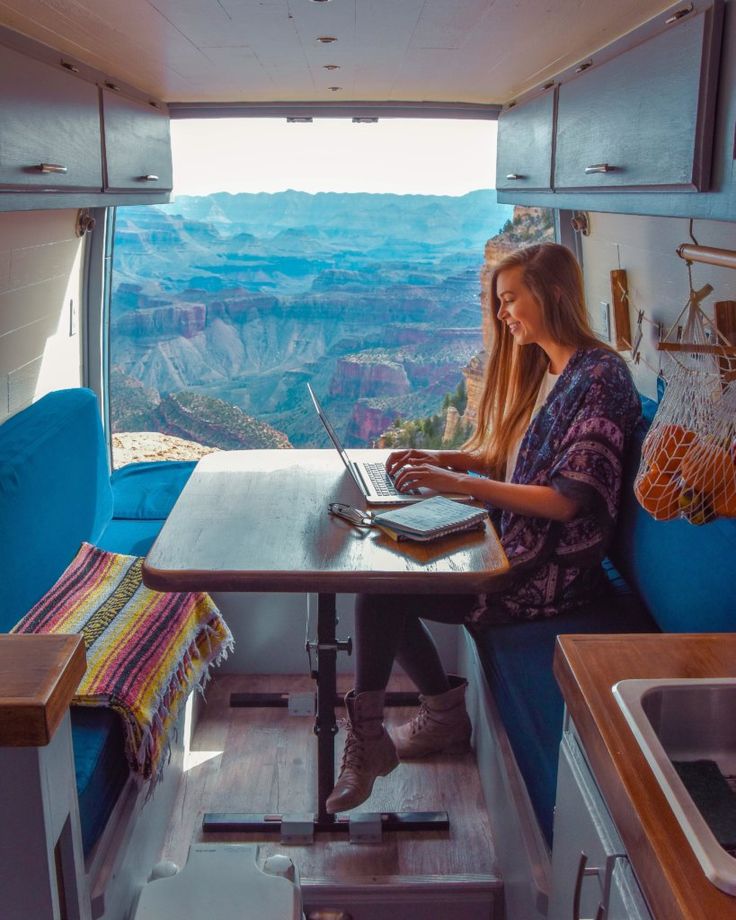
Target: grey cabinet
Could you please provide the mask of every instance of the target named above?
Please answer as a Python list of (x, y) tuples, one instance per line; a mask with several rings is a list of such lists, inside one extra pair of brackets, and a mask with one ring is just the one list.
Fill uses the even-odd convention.
[(95, 85), (79, 79), (59, 66), (55, 67), (26, 56), (0, 45), (0, 86), (4, 87), (0, 99), (0, 190), (89, 190), (100, 192), (102, 188), (102, 171), (98, 90)]
[(131, 99), (103, 87), (102, 102), (105, 155), (105, 189), (113, 191), (134, 190), (140, 192), (172, 189), (172, 171), (169, 120), (168, 115), (159, 108), (146, 103)]
[(498, 124), (496, 187), (500, 189), (550, 189), (552, 178), (552, 160), (555, 102), (555, 88), (549, 88), (541, 94), (521, 103), (504, 109), (499, 115)]
[(707, 189), (709, 181), (713, 126), (712, 117), (715, 89), (714, 75), (719, 45), (713, 38), (718, 26), (712, 9), (672, 24), (667, 30), (598, 66), (594, 65), (559, 86), (554, 183), (555, 189), (620, 188), (650, 188), (655, 187)]
[(560, 750), (552, 859), (552, 887), (547, 920), (563, 920), (604, 917), (608, 920), (652, 920), (622, 843), (579, 746), (576, 735), (568, 729), (563, 735)]

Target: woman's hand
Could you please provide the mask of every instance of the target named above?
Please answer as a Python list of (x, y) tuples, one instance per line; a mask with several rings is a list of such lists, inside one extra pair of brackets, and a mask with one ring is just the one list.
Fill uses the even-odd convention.
[(468, 478), (466, 474), (438, 466), (426, 461), (413, 462), (400, 468), (394, 477), (394, 483), (399, 491), (403, 492), (421, 488), (426, 488), (437, 492), (469, 494), (467, 486)]
[(439, 451), (435, 451), (412, 449), (405, 449), (403, 450), (395, 451), (390, 454), (386, 462), (386, 469), (389, 475), (393, 477), (405, 466), (414, 466), (418, 464), (429, 463), (439, 467), (444, 465), (441, 460)]

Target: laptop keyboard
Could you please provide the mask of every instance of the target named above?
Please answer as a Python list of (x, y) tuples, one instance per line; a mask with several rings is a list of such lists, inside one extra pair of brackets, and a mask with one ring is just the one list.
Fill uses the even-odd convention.
[[(362, 466), (368, 475), (377, 494), (383, 496), (389, 496), (406, 494), (399, 491), (388, 474), (383, 463), (377, 462), (364, 462)], [(418, 494), (417, 490), (410, 490), (409, 494)]]

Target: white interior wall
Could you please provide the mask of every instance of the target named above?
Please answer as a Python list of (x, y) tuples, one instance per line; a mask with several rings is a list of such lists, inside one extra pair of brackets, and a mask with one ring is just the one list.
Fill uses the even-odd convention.
[(56, 210), (0, 213), (0, 422), (53, 389), (80, 385), (82, 378), (80, 332), (83, 241), (75, 235), (76, 210)]
[[(602, 330), (600, 302), (611, 303), (610, 270), (626, 269), (628, 279), (632, 338), (636, 336), (636, 317), (641, 309), (645, 315), (640, 363), (631, 367), (638, 387), (646, 395), (656, 399), (656, 379), (662, 354), (656, 350), (657, 331), (654, 323), (661, 323), (667, 329), (674, 323), (687, 301), (689, 292), (687, 266), (675, 251), (681, 243), (690, 242), (688, 219), (590, 213), (589, 217), (591, 232), (582, 241), (587, 303), (595, 326)], [(715, 290), (701, 306), (712, 320), (715, 301), (736, 300), (736, 270), (694, 263), (692, 269), (693, 285), (696, 291), (708, 282)], [(736, 250), (736, 222), (694, 220), (692, 232), (700, 245)], [(629, 352), (621, 352), (628, 359)]]

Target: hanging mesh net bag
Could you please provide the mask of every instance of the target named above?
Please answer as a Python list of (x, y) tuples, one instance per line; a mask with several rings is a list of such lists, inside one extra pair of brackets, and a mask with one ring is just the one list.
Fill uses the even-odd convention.
[[(687, 305), (660, 346), (668, 356), (665, 391), (643, 445), (641, 462), (634, 486), (637, 501), (657, 520), (669, 520), (682, 516), (692, 524), (705, 524), (719, 517), (736, 517), (736, 355), (699, 306), (700, 302), (713, 289), (707, 284), (700, 292), (691, 291)], [(686, 312), (687, 320), (678, 341), (673, 343), (668, 340)]]

